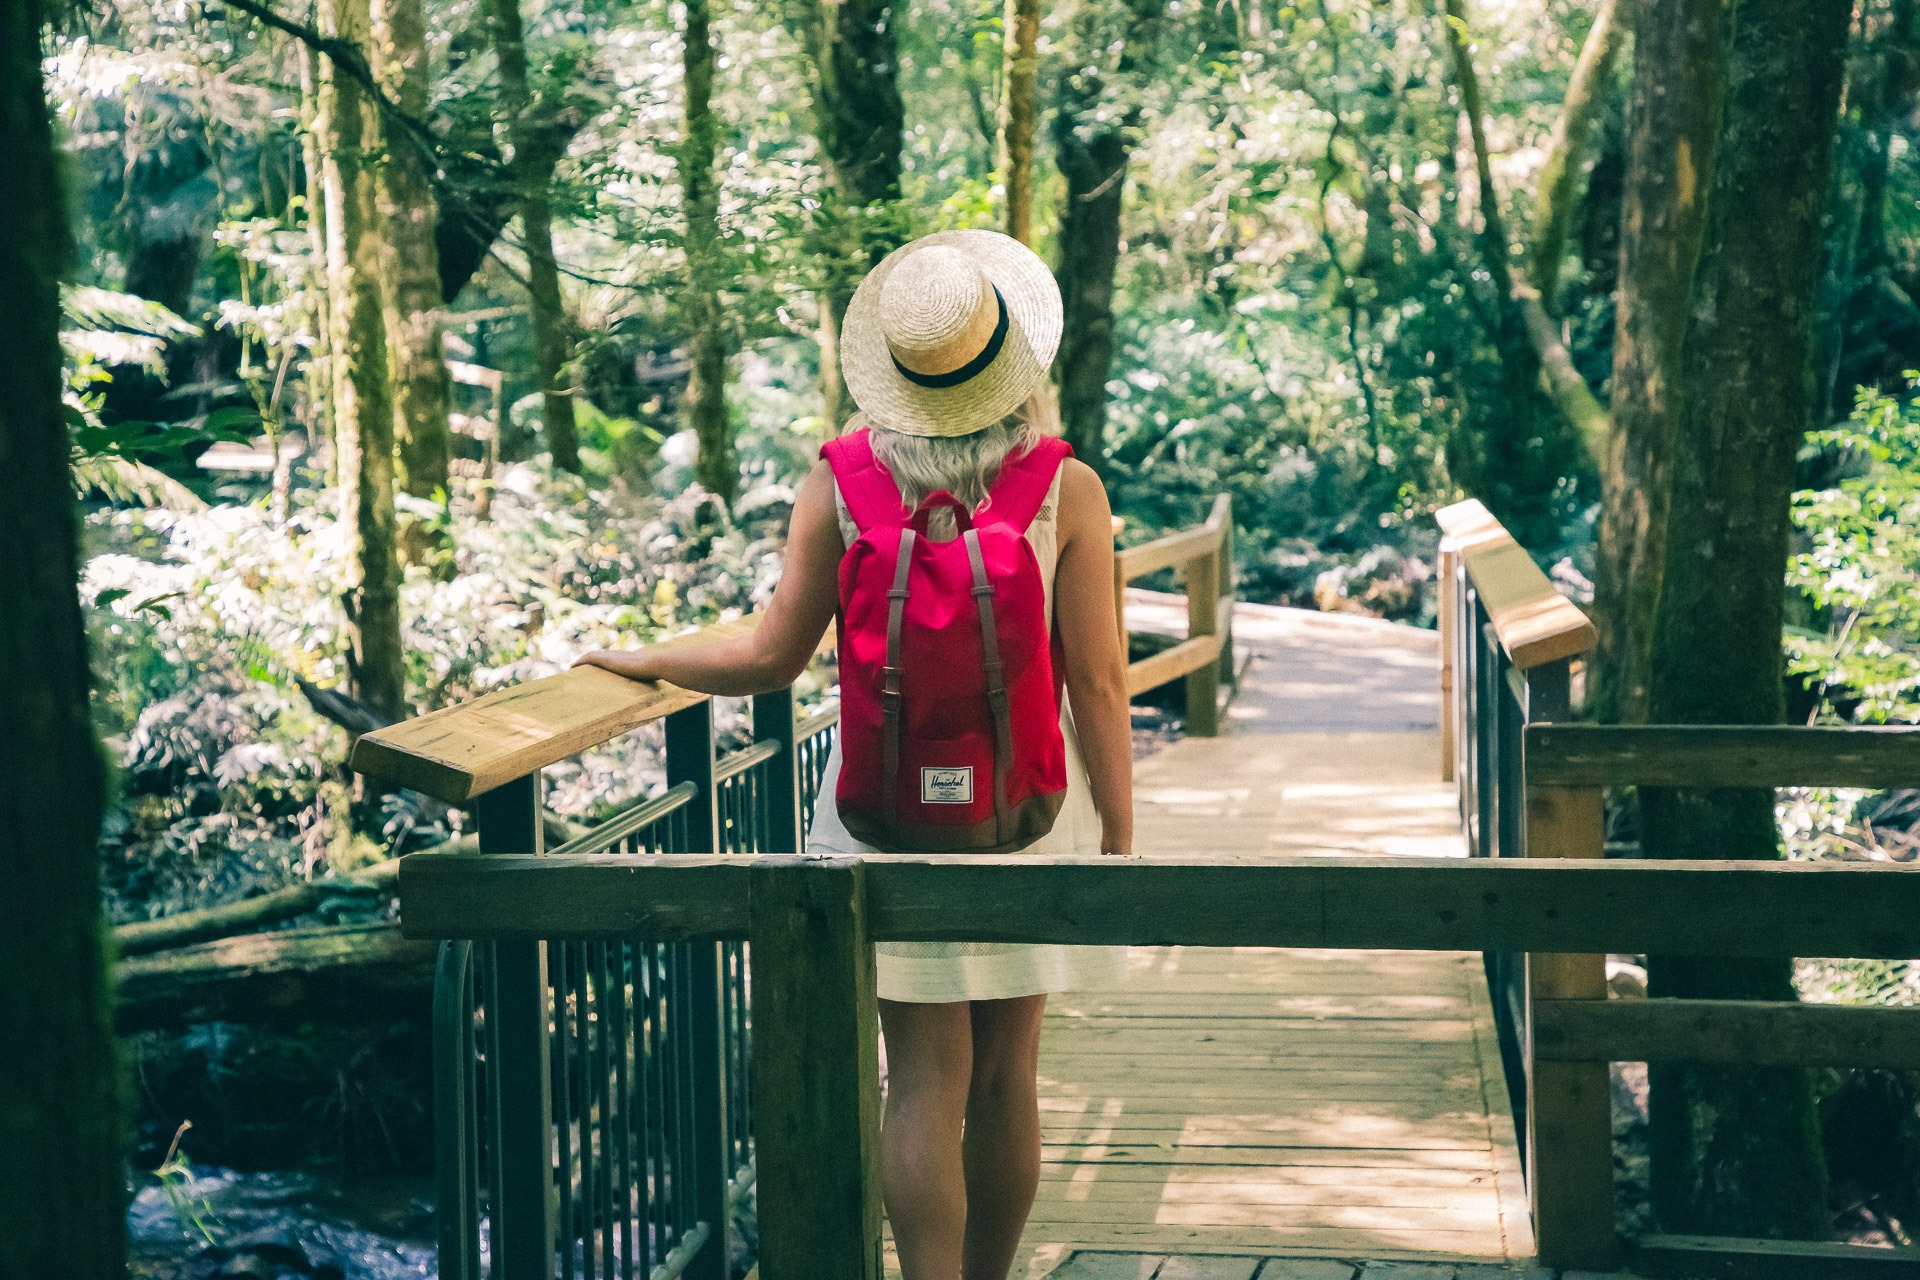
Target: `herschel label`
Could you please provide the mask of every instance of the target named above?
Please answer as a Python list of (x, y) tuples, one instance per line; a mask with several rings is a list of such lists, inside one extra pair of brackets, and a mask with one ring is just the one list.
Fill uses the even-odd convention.
[(921, 800), (927, 804), (969, 804), (973, 802), (973, 768), (969, 767), (922, 767), (921, 772)]

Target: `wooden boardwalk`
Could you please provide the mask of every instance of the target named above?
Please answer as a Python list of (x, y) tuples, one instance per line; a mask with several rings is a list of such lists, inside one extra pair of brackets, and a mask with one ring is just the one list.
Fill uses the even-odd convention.
[[(1532, 1255), (1515, 1138), (1479, 957), (1469, 954), (1133, 947), (1125, 983), (1053, 998), (1042, 1045), (1044, 1181), (1027, 1235), (1027, 1276), (1043, 1277), (1077, 1254), (1066, 1275), (1248, 1278), (1271, 1256), (1365, 1259), (1475, 1258), (1495, 1262)], [(1236, 612), (1236, 641), (1255, 656), (1223, 738), (1182, 740), (1137, 764), (1138, 849), (1152, 854), (1463, 854), (1452, 786), (1438, 781), (1437, 639), (1432, 632), (1246, 605)], [(1128, 613), (1135, 628), (1153, 625), (1160, 602), (1136, 592)]]

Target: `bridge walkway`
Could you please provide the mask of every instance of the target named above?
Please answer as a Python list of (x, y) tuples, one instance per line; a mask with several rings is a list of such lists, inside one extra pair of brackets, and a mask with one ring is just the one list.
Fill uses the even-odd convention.
[[(1181, 1254), (1170, 1276), (1247, 1280), (1265, 1257), (1515, 1259), (1533, 1254), (1513, 1127), (1479, 955), (1464, 953), (1131, 947), (1127, 980), (1051, 1000), (1041, 1051), (1044, 1174), (1025, 1242), (1027, 1277), (1066, 1274), (1133, 1276), (1144, 1261)], [(1453, 785), (1440, 782), (1437, 723), (1438, 643), (1435, 633), (1369, 620), (1242, 604), (1234, 611), (1235, 644), (1251, 656), (1222, 737), (1181, 739), (1136, 764), (1137, 847), (1146, 855), (1276, 856), (1309, 853), (1463, 856)], [(1186, 616), (1179, 600), (1132, 591), (1127, 614), (1135, 630), (1178, 629)]]

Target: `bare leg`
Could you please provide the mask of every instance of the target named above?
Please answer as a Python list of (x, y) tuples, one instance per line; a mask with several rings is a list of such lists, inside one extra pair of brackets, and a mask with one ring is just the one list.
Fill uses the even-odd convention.
[(961, 1151), (972, 1062), (968, 1003), (923, 1004), (880, 1000), (880, 1014), (887, 1048), (888, 1078), (881, 1141), (883, 1199), (905, 1280), (959, 1280), (967, 1214), (966, 1185)]
[(1040, 1164), (1040, 1131), (1036, 1082), (1038, 1049), (1046, 995), (971, 1003), (972, 1063), (964, 1140), (964, 1165), (968, 1207), (962, 1270), (963, 1280), (1005, 1280), (1012, 1265), (1037, 1190)]

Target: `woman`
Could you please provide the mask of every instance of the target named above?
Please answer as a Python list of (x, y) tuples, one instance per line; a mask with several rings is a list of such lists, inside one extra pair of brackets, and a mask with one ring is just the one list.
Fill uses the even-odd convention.
[[(1035, 1075), (1045, 995), (1118, 974), (1123, 954), (1115, 949), (1016, 944), (911, 943), (877, 946), (878, 993), (889, 1075), (881, 1141), (883, 1197), (906, 1280), (1001, 1280), (1008, 1274), (1037, 1188), (1041, 1148)], [(994, 232), (960, 231), (932, 235), (896, 251), (871, 271), (849, 306), (841, 341), (843, 371), (873, 453), (911, 510), (940, 490), (980, 509), (1005, 459), (1022, 457), (1055, 423), (1043, 383), (1061, 332), (1061, 296), (1047, 267), (1024, 245)], [(1131, 750), (1124, 661), (1114, 611), (1111, 524), (1107, 495), (1093, 470), (1068, 457), (1026, 533), (1044, 585), (1063, 678), (1067, 791), (1050, 831), (1023, 849), (1037, 855), (1131, 854)], [(837, 610), (841, 558), (859, 535), (827, 461), (814, 466), (796, 498), (783, 573), (759, 629), (749, 637), (692, 650), (592, 653), (582, 660), (626, 676), (723, 696), (740, 696), (784, 687), (800, 674)], [(809, 852), (889, 852), (856, 841), (832, 803), (821, 803), (808, 838)], [(821, 795), (833, 795), (843, 760), (836, 742)], [(952, 519), (927, 529), (934, 542), (955, 537)]]

